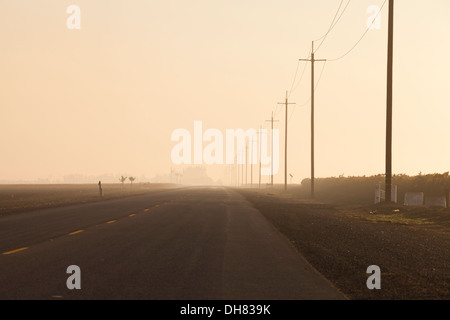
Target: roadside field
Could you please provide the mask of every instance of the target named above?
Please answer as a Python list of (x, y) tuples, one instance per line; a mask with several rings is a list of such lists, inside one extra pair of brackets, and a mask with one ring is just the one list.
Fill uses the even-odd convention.
[[(368, 189), (364, 194), (348, 195), (348, 197), (339, 197), (334, 194), (327, 194), (330, 189), (322, 188), (318, 188), (317, 192), (316, 200), (309, 200), (309, 189), (299, 185), (289, 185), (288, 190), (284, 190), (283, 185), (275, 185), (273, 189), (269, 186), (259, 189), (255, 188), (251, 190), (270, 196), (275, 196), (280, 199), (300, 200), (303, 203), (319, 203), (331, 205), (343, 214), (374, 222), (379, 222), (414, 225), (421, 225), (435, 228), (438, 227), (450, 228), (450, 207), (446, 208), (418, 206), (407, 206), (400, 204), (384, 205), (386, 204), (373, 204), (372, 190)], [(366, 193), (370, 194), (367, 197)]]
[[(450, 299), (450, 238), (449, 213), (448, 209), (406, 208), (402, 206), (372, 206), (332, 205), (309, 200), (302, 200), (280, 190), (236, 189), (278, 229), (312, 265), (345, 294), (352, 299)], [(367, 268), (373, 264), (381, 268), (381, 290), (368, 290), (366, 283), (368, 277)]]
[(148, 193), (175, 187), (175, 185), (169, 184), (152, 184), (136, 183), (132, 186), (128, 183), (123, 186), (120, 184), (102, 184), (102, 197), (100, 197), (99, 188), (97, 184), (49, 184), (35, 185), (31, 184), (25, 185), (16, 184), (0, 185), (0, 216), (8, 214), (37, 209), (61, 206), (82, 203), (107, 200), (117, 198)]

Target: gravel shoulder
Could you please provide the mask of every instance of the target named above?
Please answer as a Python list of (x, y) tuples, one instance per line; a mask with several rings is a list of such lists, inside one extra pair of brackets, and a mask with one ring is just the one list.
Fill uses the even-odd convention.
[[(450, 229), (446, 220), (435, 216), (426, 219), (415, 210), (392, 211), (400, 209), (392, 208), (388, 209), (358, 206), (337, 206), (310, 201), (294, 199), (292, 197), (251, 190), (237, 189), (257, 209), (283, 234), (293, 243), (299, 252), (321, 273), (339, 289), (351, 299), (362, 300), (380, 299), (385, 300), (450, 300)], [(370, 265), (378, 265), (381, 270), (381, 289), (368, 290), (366, 283), (370, 274), (365, 272)]]

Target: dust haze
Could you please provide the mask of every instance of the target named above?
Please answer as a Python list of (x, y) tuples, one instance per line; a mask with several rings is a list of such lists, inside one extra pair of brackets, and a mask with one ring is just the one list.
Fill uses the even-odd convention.
[[(25, 1), (6, 0), (0, 3), (2, 49), (0, 53), (0, 100), (2, 156), (0, 162), (0, 183), (98, 183), (118, 183), (120, 176), (135, 176), (138, 182), (201, 184), (237, 184), (240, 169), (249, 183), (259, 183), (258, 164), (260, 152), (254, 151), (255, 166), (238, 169), (237, 164), (240, 150), (236, 149), (236, 163), (194, 163), (194, 122), (203, 121), (203, 135), (208, 129), (220, 132), (224, 138), (227, 129), (270, 130), (272, 113), (275, 119), (274, 127), (279, 130), (279, 169), (273, 178), (276, 185), (284, 183), (285, 106), (281, 104), (289, 91), (288, 124), (288, 183), (299, 184), (310, 176), (310, 63), (298, 60), (310, 58), (312, 40), (316, 40), (316, 58), (329, 60), (315, 65), (315, 146), (316, 176), (322, 178), (344, 176), (372, 176), (384, 173), (386, 88), (387, 9), (382, 7), (376, 28), (371, 29), (348, 55), (335, 61), (350, 49), (367, 29), (367, 23), (375, 13), (368, 8), (383, 5), (382, 1), (351, 2), (323, 42), (321, 38), (328, 30), (340, 1), (286, 1), (282, 3), (229, 1), (224, 2), (142, 1)], [(448, 83), (450, 43), (442, 34), (450, 28), (448, 1), (440, 0), (430, 5), (425, 1), (398, 2), (395, 19), (394, 65), (393, 174), (417, 175), (447, 172), (450, 156), (445, 140), (450, 136)], [(171, 140), (173, 131), (183, 129), (191, 134), (192, 160), (190, 164), (175, 164), (171, 156), (173, 149), (180, 141)], [(79, 7), (79, 21), (68, 8), (74, 4)], [(262, 184), (271, 183), (271, 176), (263, 175)], [(211, 144), (215, 140), (203, 141), (203, 152)], [(247, 163), (251, 151), (247, 149)]]

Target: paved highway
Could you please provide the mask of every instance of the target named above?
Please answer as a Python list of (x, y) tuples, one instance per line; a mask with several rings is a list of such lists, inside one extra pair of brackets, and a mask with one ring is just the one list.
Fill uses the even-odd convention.
[[(0, 299), (154, 299), (239, 300), (346, 299), (343, 295), (318, 273), (269, 222), (240, 195), (231, 189), (216, 187), (191, 187), (163, 191), (146, 195), (115, 200), (21, 213), (0, 218)], [(66, 283), (68, 277), (67, 266), (78, 265), (81, 271), (81, 289), (68, 289)]]

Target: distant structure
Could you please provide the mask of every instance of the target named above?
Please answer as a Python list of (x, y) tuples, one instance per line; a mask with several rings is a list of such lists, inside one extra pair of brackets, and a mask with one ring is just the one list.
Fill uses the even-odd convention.
[(184, 183), (182, 184), (197, 185), (210, 185), (214, 183), (213, 179), (212, 179), (207, 175), (205, 167), (200, 166), (198, 167), (191, 167), (184, 169), (182, 182)]
[(202, 166), (193, 166), (184, 168), (182, 173), (177, 172), (171, 169), (170, 173), (164, 174), (157, 174), (154, 178), (150, 179), (150, 182), (155, 183), (174, 183), (190, 185), (210, 185), (214, 184), (214, 180), (207, 175), (206, 171), (206, 167)]

